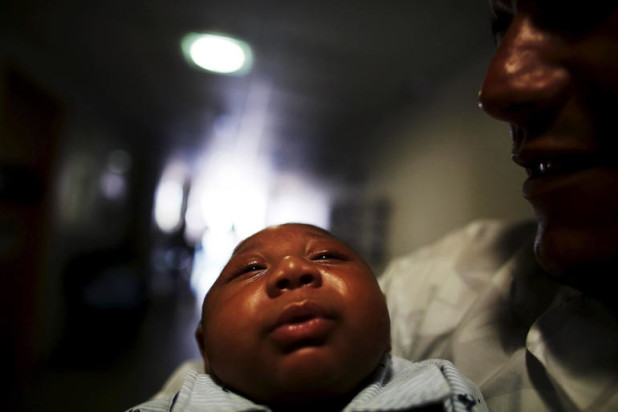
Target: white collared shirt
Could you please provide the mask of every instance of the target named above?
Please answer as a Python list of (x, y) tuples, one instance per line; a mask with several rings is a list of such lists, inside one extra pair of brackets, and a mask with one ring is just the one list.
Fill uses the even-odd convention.
[(391, 314), (393, 353), (414, 361), (433, 357), (451, 360), (461, 372), (479, 386), (490, 409), (498, 411), (618, 411), (618, 321), (603, 305), (571, 288), (557, 284), (538, 267), (531, 250), (535, 224), (508, 224), (491, 221), (473, 223), (433, 244), (392, 262), (380, 279)]

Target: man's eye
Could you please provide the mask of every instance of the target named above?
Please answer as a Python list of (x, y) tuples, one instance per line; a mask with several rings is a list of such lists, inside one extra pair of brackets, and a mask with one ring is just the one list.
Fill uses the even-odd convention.
[(494, 11), (492, 18), (491, 25), (492, 32), (495, 42), (499, 45), (506, 32), (511, 24), (513, 19), (513, 15), (507, 11), (496, 8)]
[(509, 0), (490, 0), (491, 16), (491, 28), (494, 39), (498, 46), (512, 22), (516, 11), (516, 4)]
[(580, 36), (594, 29), (602, 24), (611, 15), (618, 10), (618, 3), (614, 0), (589, 0), (585, 6), (581, 5), (580, 2), (565, 2), (561, 0), (547, 0), (537, 4), (534, 10), (533, 19), (537, 25), (546, 29), (552, 31), (568, 36)]

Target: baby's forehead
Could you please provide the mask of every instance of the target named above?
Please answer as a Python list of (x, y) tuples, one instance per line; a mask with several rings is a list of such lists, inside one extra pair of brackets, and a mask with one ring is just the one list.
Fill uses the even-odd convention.
[(344, 244), (329, 232), (319, 227), (307, 224), (289, 223), (270, 227), (262, 230), (247, 238), (239, 243), (234, 250), (233, 256), (252, 249), (256, 249), (263, 245), (267, 242), (288, 235), (300, 234), (306, 237), (306, 242), (316, 239), (325, 239)]

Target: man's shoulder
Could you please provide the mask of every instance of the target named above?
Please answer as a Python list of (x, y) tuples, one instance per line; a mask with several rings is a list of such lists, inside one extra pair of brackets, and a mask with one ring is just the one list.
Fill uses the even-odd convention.
[(470, 269), (486, 270), (494, 270), (498, 268), (524, 245), (528, 245), (534, 236), (536, 229), (536, 224), (535, 220), (515, 221), (508, 221), (485, 219), (474, 221), (447, 234), (435, 242), (417, 249), (403, 256), (397, 257), (390, 262), (385, 271), (383, 277), (394, 276), (402, 272), (406, 272), (411, 267), (417, 267), (425, 265), (442, 265), (446, 264), (466, 266)]
[(436, 242), (418, 249), (406, 255), (393, 259), (379, 279), (382, 288), (387, 295), (396, 295), (400, 290), (408, 293), (418, 287), (421, 293), (445, 283), (449, 279), (456, 278), (473, 290), (477, 290), (490, 280), (499, 269), (516, 255), (521, 259), (533, 261), (532, 244), (537, 224), (533, 221), (508, 222), (495, 220), (478, 220), (448, 234)]
[(484, 220), (471, 223), (451, 233), (434, 243), (393, 261), (379, 279), (380, 285), (386, 297), (391, 319), (393, 353), (408, 359), (420, 359), (437, 356), (444, 357), (449, 337), (455, 330), (464, 315), (477, 299), (495, 280), (498, 273), (509, 278), (539, 271), (532, 250), (535, 227), (535, 222), (505, 222)]

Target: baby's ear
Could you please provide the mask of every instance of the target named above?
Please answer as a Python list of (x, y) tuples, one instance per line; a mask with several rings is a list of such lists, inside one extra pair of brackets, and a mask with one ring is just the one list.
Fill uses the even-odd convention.
[(209, 373), (209, 364), (204, 342), (204, 332), (203, 325), (202, 321), (200, 321), (195, 332), (195, 337), (201, 354), (204, 362), (204, 369), (205, 373)]

